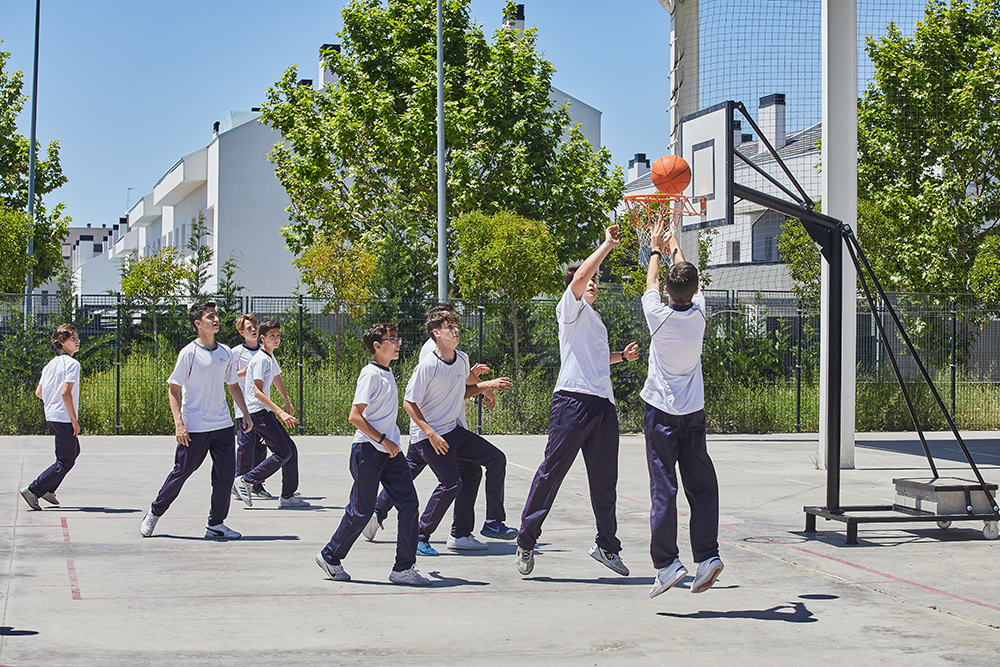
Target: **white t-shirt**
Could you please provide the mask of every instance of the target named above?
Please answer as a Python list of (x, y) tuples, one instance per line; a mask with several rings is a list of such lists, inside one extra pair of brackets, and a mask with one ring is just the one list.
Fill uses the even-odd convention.
[[(418, 360), (422, 361), (428, 355), (432, 353), (436, 350), (436, 340), (429, 338), (428, 339), (421, 348), (419, 353)], [(458, 419), (458, 425), (468, 430), (465, 411), (464, 409)]]
[(213, 350), (207, 349), (196, 339), (180, 350), (173, 372), (166, 382), (182, 387), (181, 417), (188, 431), (193, 433), (213, 431), (232, 426), (233, 422), (225, 396), (225, 385), (239, 383), (230, 348), (218, 342)]
[[(252, 349), (247, 347), (244, 343), (231, 348), (234, 359), (234, 365), (237, 372), (247, 367), (251, 359), (260, 348), (260, 346)], [(234, 403), (234, 409), (237, 420), (242, 418), (243, 414), (238, 405)], [(244, 387), (241, 381), (241, 389)], [(246, 396), (243, 397), (247, 400)]]
[(245, 401), (250, 414), (270, 409), (257, 399), (254, 391), (255, 385), (254, 380), (262, 380), (262, 392), (270, 398), (270, 390), (273, 378), (281, 374), (281, 369), (276, 359), (261, 347), (250, 360), (244, 379), (244, 389)]
[[(396, 421), (399, 406), (397, 385), (393, 373), (389, 368), (371, 362), (362, 369), (358, 379), (352, 405), (365, 404), (362, 415), (377, 432), (384, 433), (387, 440), (400, 444), (400, 431)], [(355, 432), (353, 443), (369, 442), (378, 450), (388, 453), (384, 446), (366, 435), (360, 429)]]
[(599, 396), (615, 402), (610, 375), (610, 351), (606, 327), (598, 314), (583, 298), (576, 299), (571, 286), (566, 289), (556, 308), (559, 335), (561, 366), (554, 391), (561, 390)]
[(642, 296), (642, 306), (651, 335), (647, 379), (640, 395), (647, 403), (664, 412), (674, 415), (688, 415), (704, 408), (704, 387), (701, 362), (703, 336), (707, 321), (704, 298), (699, 292), (693, 296), (691, 307), (685, 310), (678, 310), (663, 304), (658, 290), (648, 290)]
[[(453, 430), (464, 421), (466, 385), (470, 369), (468, 356), (463, 352), (456, 350), (454, 360), (449, 364), (441, 360), (435, 352), (424, 357), (415, 368), (404, 393), (404, 399), (416, 404), (430, 427), (438, 434), (443, 436)], [(426, 435), (411, 418), (410, 423), (410, 443), (428, 439)]]
[(62, 397), (62, 391), (66, 382), (74, 382), (71, 393), (75, 412), (79, 417), (79, 392), (81, 368), (80, 363), (67, 354), (61, 353), (48, 362), (43, 369), (39, 384), (41, 385), (45, 417), (46, 421), (65, 423), (71, 423), (71, 419)]

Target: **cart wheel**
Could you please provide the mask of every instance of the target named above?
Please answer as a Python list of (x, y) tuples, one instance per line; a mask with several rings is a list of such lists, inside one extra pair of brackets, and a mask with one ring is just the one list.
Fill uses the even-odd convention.
[(998, 521), (989, 521), (985, 523), (983, 531), (984, 536), (989, 540), (996, 540), (1000, 535), (1000, 525), (998, 525)]
[(947, 520), (940, 520), (942, 521), (937, 521), (937, 524), (940, 529), (945, 530), (951, 527), (952, 523), (951, 521)]

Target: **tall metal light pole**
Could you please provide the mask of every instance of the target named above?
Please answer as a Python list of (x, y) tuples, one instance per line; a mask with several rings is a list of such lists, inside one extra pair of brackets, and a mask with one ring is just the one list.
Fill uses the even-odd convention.
[(447, 250), (446, 244), (447, 230), (445, 155), (444, 89), (443, 28), (443, 0), (437, 0), (436, 5), (437, 29), (437, 40), (436, 44), (437, 58), (437, 167), (438, 189), (438, 301), (447, 301), (448, 283)]
[[(33, 252), (34, 211), (35, 199), (36, 138), (37, 93), (38, 81), (39, 39), (40, 10), (41, 0), (36, 0), (36, 8), (34, 46), (34, 57), (33, 78), (31, 100), (31, 113), (29, 151), (28, 215), (30, 220), (28, 233), (26, 253), (29, 262)], [(26, 274), (26, 295), (31, 294), (33, 287), (33, 273), (29, 263)], [(25, 308), (26, 316), (29, 316), (29, 297), (25, 296)]]

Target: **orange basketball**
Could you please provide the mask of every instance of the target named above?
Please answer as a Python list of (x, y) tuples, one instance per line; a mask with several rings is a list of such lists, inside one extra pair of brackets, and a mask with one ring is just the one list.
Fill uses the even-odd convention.
[(656, 160), (652, 166), (652, 181), (655, 187), (661, 192), (672, 195), (679, 195), (691, 182), (691, 171), (689, 165), (682, 157), (675, 155), (666, 155)]

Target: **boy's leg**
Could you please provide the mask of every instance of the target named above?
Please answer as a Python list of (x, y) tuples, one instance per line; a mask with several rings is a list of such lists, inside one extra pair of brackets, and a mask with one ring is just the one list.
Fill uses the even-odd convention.
[(439, 482), (429, 499), (424, 512), (420, 519), (418, 539), (427, 542), (440, 523), (462, 487), (462, 482), (457, 462), (456, 447), (450, 445), (447, 452), (443, 454), (436, 453), (428, 440), (422, 440), (415, 444), (425, 463), (431, 468)]
[(73, 467), (80, 452), (80, 446), (78, 438), (73, 433), (72, 423), (48, 422), (48, 426), (55, 437), (55, 449), (56, 461), (39, 475), (28, 487), (35, 496), (40, 497), (47, 493), (56, 491), (68, 472)]
[(230, 427), (210, 432), (208, 447), (213, 462), (211, 476), (212, 490), (210, 511), (207, 526), (214, 526), (222, 524), (229, 514), (231, 497), (230, 493), (235, 477), (235, 469), (234, 446), (235, 441), (234, 428)]
[(654, 567), (660, 569), (669, 566), (679, 555), (677, 544), (677, 515), (676, 498), (677, 490), (676, 465), (679, 443), (680, 417), (669, 415), (646, 403), (644, 421), (644, 429), (650, 484), (651, 508), (650, 512), (651, 538), (650, 551)]
[(572, 465), (579, 450), (581, 441), (590, 429), (579, 396), (558, 391), (553, 397), (550, 414), (549, 434), (543, 461), (540, 465), (532, 482), (521, 518), (521, 525), (517, 540), (518, 546), (525, 550), (533, 549), (541, 532), (542, 524), (550, 510), (562, 482)]
[(297, 447), (291, 437), (282, 429), (286, 441), (285, 445), (290, 452), (290, 455), (281, 468), (282, 473), (282, 484), (281, 497), (286, 499), (294, 496), (298, 488), (299, 482), (299, 472)]
[(165, 481), (151, 507), (153, 514), (158, 517), (163, 515), (178, 495), (184, 483), (200, 466), (208, 453), (210, 432), (190, 433), (189, 445), (185, 446), (178, 443), (175, 453), (175, 464)]
[(242, 423), (238, 421), (236, 427), (236, 475), (241, 476), (246, 474), (260, 463), (256, 458), (256, 450), (260, 439), (254, 431), (244, 432)]
[(483, 475), (483, 467), (474, 461), (461, 457), (461, 451), (459, 451), (459, 457), (457, 461), (460, 475), (462, 480), (462, 487), (456, 497), (451, 535), (457, 538), (472, 535), (475, 522), (475, 505)]
[(418, 534), (419, 503), (413, 481), (412, 471), (403, 457), (398, 455), (389, 460), (382, 472), (381, 482), (385, 493), (391, 498), (391, 502), (398, 510), (398, 518), (396, 555), (393, 571), (400, 572), (410, 569), (415, 565)]
[[(411, 481), (417, 477), (427, 465), (417, 448), (410, 444), (407, 451), (405, 459), (411, 473)], [(389, 495), (384, 489), (378, 496), (375, 507), (375, 515), (380, 525), (383, 523), (393, 505)]]
[(276, 473), (292, 456), (292, 451), (288, 444), (290, 440), (274, 414), (267, 409), (251, 414), (253, 425), (252, 435), (258, 436), (263, 439), (267, 446), (272, 452), (270, 456), (243, 476), (246, 482), (250, 484), (256, 484), (261, 483), (269, 477)]
[(582, 443), (582, 452), (586, 467), (592, 507), (594, 512), (597, 530), (595, 541), (600, 548), (611, 553), (619, 553), (622, 547), (617, 535), (617, 525), (616, 510), (619, 448), (619, 425), (615, 405), (606, 399), (594, 397), (588, 408), (594, 416), (596, 430)]
[[(486, 469), (486, 521), (506, 521), (506, 516), (504, 507), (505, 491), (506, 457), (502, 451), (480, 436), (461, 427), (457, 427), (453, 432), (458, 439), (458, 455), (460, 462), (470, 462), (476, 466), (475, 477), (481, 476), (480, 465)], [(476, 482), (476, 487), (470, 494), (464, 485), (472, 481), (463, 474), (463, 489), (456, 501), (455, 519), (456, 524), (451, 533), (456, 537), (471, 535), (475, 524), (475, 503), (478, 490), (478, 478)]]
[[(342, 520), (329, 542), (320, 553), (329, 564), (339, 565), (358, 538), (373, 513), (379, 482), (382, 477), (382, 471), (390, 459), (387, 453), (378, 451), (369, 443), (352, 443), (350, 469), (354, 482)], [(414, 541), (414, 554), (416, 546)]]
[(694, 560), (699, 563), (719, 555), (718, 535), (719, 513), (719, 490), (716, 472), (707, 450), (705, 419), (705, 414), (702, 410), (682, 417), (683, 427), (678, 454), (678, 464), (685, 494), (690, 505), (690, 538)]

